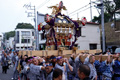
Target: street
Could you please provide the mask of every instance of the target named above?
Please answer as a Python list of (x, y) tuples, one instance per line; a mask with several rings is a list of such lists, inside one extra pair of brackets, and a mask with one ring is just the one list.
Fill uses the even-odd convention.
[(3, 74), (2, 71), (2, 67), (0, 65), (0, 80), (12, 80), (11, 77), (12, 79), (13, 71), (13, 67), (11, 67), (7, 70), (7, 74)]
[[(11, 67), (7, 70), (7, 74), (3, 74), (2, 71), (2, 67), (0, 62), (0, 80), (11, 80), (13, 73), (13, 67)], [(0, 59), (1, 57), (1, 50), (0, 52)]]

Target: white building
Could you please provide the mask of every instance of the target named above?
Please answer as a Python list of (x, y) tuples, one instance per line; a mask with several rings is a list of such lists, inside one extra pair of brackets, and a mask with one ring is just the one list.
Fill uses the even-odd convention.
[(75, 44), (76, 44), (79, 50), (91, 50), (95, 49), (100, 50), (101, 49), (100, 36), (100, 29), (98, 24), (94, 23), (92, 23), (88, 22), (86, 25), (81, 28), (81, 37), (79, 37)]
[(40, 31), (39, 34), (39, 48), (40, 50), (44, 50), (46, 45), (46, 43), (45, 45), (46, 40), (45, 36), (44, 36), (42, 31)]
[[(98, 24), (94, 23), (92, 23), (88, 22), (86, 25), (81, 28), (81, 35), (78, 39), (75, 44), (75, 46), (77, 46), (79, 50), (96, 50), (94, 49), (100, 50), (101, 49), (100, 36), (100, 29)], [(39, 34), (39, 42), (40, 50), (45, 49), (45, 43), (46, 41), (44, 36), (43, 35), (42, 31), (40, 31)]]
[(16, 29), (15, 32), (15, 36), (16, 40), (15, 38), (16, 42), (16, 49), (19, 50), (28, 49), (32, 47), (34, 48), (35, 47), (34, 42), (35, 42), (34, 35), (34, 29)]
[(15, 44), (14, 37), (10, 37), (9, 40), (9, 46), (10, 48), (14, 48), (14, 42)]
[(5, 40), (5, 44), (6, 48), (9, 48), (9, 40)]
[(1, 46), (2, 42), (2, 36), (0, 34), (0, 50), (1, 48), (2, 44)]

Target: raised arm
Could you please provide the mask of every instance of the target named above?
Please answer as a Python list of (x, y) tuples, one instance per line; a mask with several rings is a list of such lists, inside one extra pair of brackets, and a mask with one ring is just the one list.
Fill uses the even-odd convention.
[(69, 71), (73, 71), (73, 67), (69, 64), (69, 62), (67, 58), (65, 58), (67, 64), (69, 69), (71, 70)]
[(90, 53), (85, 59), (84, 64), (89, 64), (90, 62), (89, 63), (89, 58), (91, 55)]

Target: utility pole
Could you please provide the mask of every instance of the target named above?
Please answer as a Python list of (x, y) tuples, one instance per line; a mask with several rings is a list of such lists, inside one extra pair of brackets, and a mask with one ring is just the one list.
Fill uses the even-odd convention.
[(102, 49), (104, 53), (105, 51), (105, 36), (104, 23), (104, 7), (103, 0), (101, 0), (101, 5), (102, 3), (101, 10), (101, 20), (102, 32)]
[(90, 1), (90, 11), (91, 21), (92, 23), (92, 8), (91, 3), (92, 5), (91, 0)]
[(37, 31), (36, 27), (37, 29), (36, 24), (36, 11), (35, 6), (31, 6), (31, 4), (27, 5), (26, 3), (23, 7), (26, 7), (28, 11), (29, 10), (32, 10), (34, 12), (26, 12), (28, 13), (28, 17), (33, 17), (34, 18), (35, 28), (34, 27), (35, 31), (35, 36), (36, 48), (34, 49), (38, 50), (39, 48), (38, 49), (39, 45), (39, 44), (37, 40), (38, 39), (37, 36)]
[[(101, 0), (101, 4), (100, 2), (100, 4), (95, 3), (95, 2), (93, 3), (97, 4), (97, 8), (101, 9), (101, 21), (102, 33), (102, 52), (105, 52), (106, 49), (105, 44), (105, 35), (104, 22), (104, 6), (103, 2), (104, 4), (103, 0)], [(99, 1), (100, 1), (100, 0), (97, 0)]]
[[(36, 29), (37, 39), (36, 43), (37, 41), (37, 50), (39, 50), (39, 33), (38, 29)], [(38, 10), (37, 12), (37, 16), (36, 19), (37, 17), (36, 21), (37, 26), (38, 24)]]

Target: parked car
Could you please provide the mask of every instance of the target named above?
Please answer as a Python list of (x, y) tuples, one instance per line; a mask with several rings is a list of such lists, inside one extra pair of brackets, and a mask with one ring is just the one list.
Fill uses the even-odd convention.
[(116, 48), (115, 51), (115, 53), (120, 53), (120, 48)]

